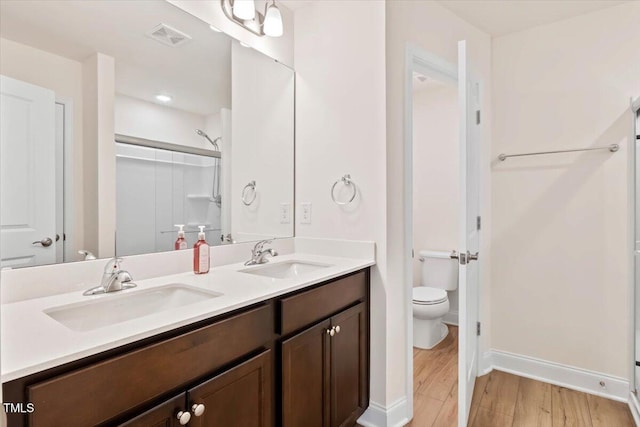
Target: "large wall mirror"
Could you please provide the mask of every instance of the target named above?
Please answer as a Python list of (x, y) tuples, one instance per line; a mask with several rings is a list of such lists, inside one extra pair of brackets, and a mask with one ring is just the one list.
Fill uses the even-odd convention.
[(0, 157), (2, 267), (21, 267), (173, 250), (179, 224), (183, 224), (189, 248), (196, 242), (198, 226), (204, 226), (209, 244), (214, 245), (293, 236), (294, 146), (294, 71), (220, 32), (213, 31), (208, 24), (164, 1), (0, 1), (1, 148)]

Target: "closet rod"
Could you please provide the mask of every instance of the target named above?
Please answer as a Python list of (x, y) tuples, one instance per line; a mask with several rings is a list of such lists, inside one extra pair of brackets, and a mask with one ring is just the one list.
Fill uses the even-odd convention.
[(530, 153), (510, 154), (506, 154), (503, 153), (498, 156), (499, 161), (503, 161), (510, 157), (515, 157), (536, 155), (551, 154), (586, 151), (601, 150), (607, 149), (611, 152), (616, 152), (620, 148), (618, 144), (612, 144), (608, 146), (588, 148), (576, 149), (560, 150), (556, 151), (534, 152)]

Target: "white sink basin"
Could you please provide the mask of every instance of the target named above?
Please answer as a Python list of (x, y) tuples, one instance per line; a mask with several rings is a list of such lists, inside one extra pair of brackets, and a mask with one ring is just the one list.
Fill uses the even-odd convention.
[(180, 284), (170, 284), (150, 289), (133, 292), (116, 293), (101, 296), (99, 299), (52, 308), (44, 311), (47, 315), (68, 328), (75, 331), (89, 331), (152, 314), (169, 310), (218, 297), (223, 294), (204, 290)]
[(282, 279), (295, 278), (318, 270), (324, 268), (330, 267), (332, 265), (300, 261), (285, 261), (272, 264), (262, 265), (249, 268), (238, 271), (245, 273), (278, 279)]

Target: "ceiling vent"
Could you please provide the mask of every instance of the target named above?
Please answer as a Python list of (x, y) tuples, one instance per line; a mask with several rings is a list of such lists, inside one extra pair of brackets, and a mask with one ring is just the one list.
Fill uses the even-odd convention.
[(155, 27), (150, 31), (146, 33), (146, 35), (164, 44), (172, 47), (176, 47), (186, 43), (190, 41), (192, 37), (180, 31), (165, 24), (161, 23)]

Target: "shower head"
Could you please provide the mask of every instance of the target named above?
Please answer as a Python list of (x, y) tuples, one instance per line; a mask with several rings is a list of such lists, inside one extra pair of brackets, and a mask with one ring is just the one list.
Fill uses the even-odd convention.
[(196, 134), (207, 139), (214, 147), (217, 150), (215, 151), (220, 151), (218, 144), (215, 142), (218, 141), (222, 138), (219, 137), (214, 140), (211, 140), (211, 139), (205, 132), (200, 129), (195, 129)]

